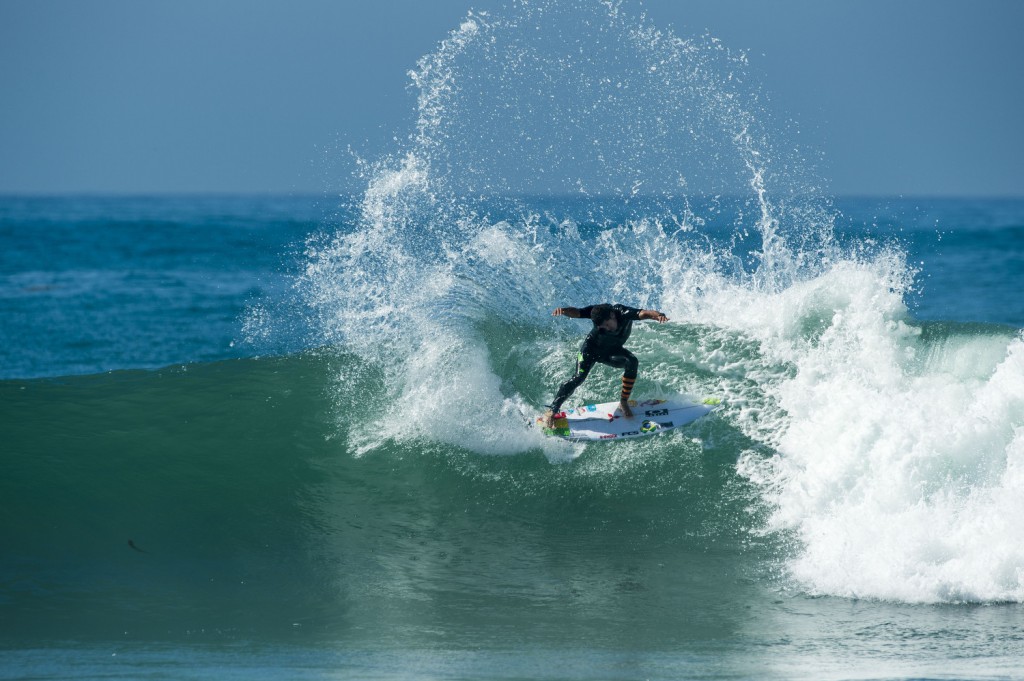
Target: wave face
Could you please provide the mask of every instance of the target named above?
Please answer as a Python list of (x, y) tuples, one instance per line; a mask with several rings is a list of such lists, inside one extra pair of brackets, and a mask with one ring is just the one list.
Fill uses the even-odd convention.
[[(247, 359), (153, 371), (133, 371), (64, 379), (0, 382), (0, 427), (5, 435), (5, 474), (0, 482), (0, 540), (6, 548), (0, 566), (4, 639), (188, 639), (345, 640), (361, 646), (415, 640), (427, 645), (438, 627), (466, 646), (508, 631), (523, 631), (543, 643), (572, 623), (574, 634), (608, 642), (630, 627), (645, 644), (677, 635), (666, 623), (676, 615), (660, 586), (694, 580), (686, 599), (720, 609), (720, 594), (701, 577), (709, 570), (740, 576), (746, 569), (728, 558), (747, 546), (748, 498), (732, 471), (734, 445), (709, 446), (741, 437), (724, 422), (709, 422), (668, 446), (647, 441), (599, 453), (568, 466), (552, 466), (538, 449), (518, 456), (483, 456), (427, 436), (386, 438), (371, 455), (352, 456), (351, 432), (395, 427), (366, 404), (340, 414), (330, 405), (334, 376), (349, 373), (363, 361), (351, 354), (321, 353), (275, 359)], [(375, 381), (349, 385), (352, 390), (373, 397)]]
[[(440, 630), (471, 647), (484, 630), (497, 641), (510, 631), (540, 645), (559, 639), (672, 650), (679, 640), (765, 640), (778, 609), (751, 619), (775, 590), (915, 603), (1022, 602), (1021, 458), (1024, 453), (1024, 341), (1014, 325), (916, 320), (907, 308), (921, 284), (898, 239), (837, 238), (839, 215), (800, 155), (774, 140), (787, 126), (773, 122), (748, 82), (745, 59), (710, 37), (683, 40), (613, 3), (522, 2), (498, 16), (471, 14), (410, 75), (419, 95), (417, 124), (393, 155), (361, 165), (367, 188), (343, 224), (308, 239), (293, 299), (252, 309), (242, 331), (256, 347), (313, 347), (297, 354), (87, 376), (0, 382), (0, 424), (9, 471), (0, 480), (4, 629), (9, 635), (199, 635), (210, 630), (287, 637), (297, 631), (352, 642), (430, 643)], [(522, 424), (569, 374), (586, 323), (549, 316), (552, 307), (607, 301), (662, 309), (673, 324), (638, 324), (629, 344), (642, 363), (637, 396), (682, 393), (723, 397), (724, 408), (681, 432), (613, 445), (572, 445), (543, 438)], [(617, 394), (619, 376), (599, 366), (572, 399), (584, 403)], [(1019, 244), (1019, 223), (1000, 238)]]
[[(611, 300), (664, 310), (678, 324), (673, 328), (646, 328), (632, 340), (643, 364), (640, 390), (716, 394), (729, 400), (722, 418), (757, 446), (735, 452), (737, 474), (759, 487), (759, 500), (772, 510), (761, 531), (790, 540), (789, 575), (808, 593), (914, 602), (1021, 600), (1024, 563), (1019, 533), (1010, 521), (1019, 509), (1022, 408), (1021, 336), (1014, 328), (914, 323), (906, 306), (917, 274), (897, 242), (836, 241), (836, 213), (802, 157), (771, 141), (785, 127), (773, 122), (747, 81), (744, 58), (709, 37), (683, 40), (623, 11), (619, 4), (516, 3), (501, 17), (471, 14), (410, 75), (419, 93), (419, 120), (404, 149), (363, 168), (368, 182), (355, 228), (311, 242), (308, 266), (300, 284), (324, 342), (345, 347), (382, 376), (375, 404), (388, 419), (401, 417), (408, 425), (400, 438), (424, 439), (487, 454), (515, 454), (542, 448), (553, 460), (577, 455), (520, 432), (521, 412), (546, 401), (567, 372), (581, 327), (545, 316), (554, 306)], [(393, 439), (370, 426), (351, 431), (349, 447), (362, 455)], [(576, 397), (600, 399), (615, 391), (612, 378), (591, 381)], [(484, 430), (467, 417), (482, 404), (491, 405), (493, 418)], [(528, 195), (542, 188), (579, 196), (577, 203)], [(354, 376), (339, 376), (339, 394)]]

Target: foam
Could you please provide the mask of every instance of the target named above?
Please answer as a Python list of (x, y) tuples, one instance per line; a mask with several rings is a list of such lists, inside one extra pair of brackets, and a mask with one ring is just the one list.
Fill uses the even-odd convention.
[[(1024, 344), (1020, 337), (954, 334), (925, 343), (919, 329), (902, 320), (902, 290), (888, 285), (901, 276), (897, 261), (873, 263), (881, 272), (840, 262), (827, 276), (761, 303), (765, 314), (750, 316), (749, 326), (779, 358), (792, 363), (796, 372), (769, 389), (781, 409), (766, 438), (763, 423), (757, 434), (771, 442), (779, 454), (767, 462), (747, 454), (738, 469), (761, 486), (774, 508), (769, 530), (794, 532), (801, 546), (790, 564), (793, 577), (812, 593), (913, 602), (982, 601), (1020, 601), (1024, 594), (1024, 527), (1014, 521), (1024, 510), (1020, 457), (1024, 443)], [(808, 308), (834, 311), (820, 332), (805, 336), (795, 332)]]
[[(408, 74), (418, 93), (415, 131), (397, 152), (360, 167), (368, 185), (361, 200), (358, 223), (327, 239), (310, 241), (306, 271), (298, 284), (323, 343), (342, 347), (384, 371), (384, 382), (372, 408), (401, 412), (408, 436), (454, 443), (485, 453), (517, 453), (538, 445), (511, 435), (521, 424), (521, 395), (509, 391), (492, 367), (489, 347), (477, 327), (493, 317), (522, 319), (553, 332), (548, 309), (595, 295), (655, 307), (666, 291), (683, 290), (724, 278), (720, 252), (696, 248), (684, 238), (703, 223), (679, 189), (736, 193), (760, 218), (756, 227), (770, 237), (773, 264), (786, 251), (777, 231), (791, 225), (789, 213), (769, 205), (768, 191), (784, 179), (778, 168), (799, 168), (799, 164), (780, 164), (770, 172), (762, 160), (770, 155), (761, 115), (755, 115), (756, 95), (738, 82), (747, 61), (710, 37), (685, 41), (614, 5), (565, 2), (513, 2), (501, 16), (471, 13)], [(635, 199), (643, 192), (658, 214), (628, 214), (599, 234), (584, 237), (573, 215), (555, 219), (526, 206), (499, 221), (488, 219), (487, 196), (539, 188)], [(487, 427), (451, 425), (452, 417), (483, 405), (502, 405)], [(544, 381), (553, 387), (563, 379), (566, 361), (544, 368)], [(360, 430), (358, 451), (368, 451), (379, 438), (368, 428)], [(567, 349), (557, 343), (530, 351), (559, 357)], [(340, 386), (338, 401), (350, 403)]]
[[(389, 436), (365, 424), (353, 439), (357, 453), (370, 451), (385, 437), (450, 444), (487, 454), (514, 454), (543, 446), (555, 460), (567, 454), (522, 430), (523, 391), (505, 385), (480, 326), (511, 317), (535, 329), (504, 352), (531, 354), (551, 389), (561, 380), (574, 341), (548, 318), (550, 307), (593, 296), (661, 309), (699, 336), (692, 354), (709, 347), (699, 364), (730, 400), (729, 420), (745, 434), (777, 453), (743, 452), (736, 471), (754, 483), (773, 513), (764, 531), (797, 538), (789, 563), (792, 577), (809, 593), (917, 602), (1021, 600), (1024, 563), (1021, 517), (1024, 444), (1024, 351), (1020, 337), (952, 333), (926, 338), (903, 304), (915, 275), (897, 248), (844, 254), (832, 242), (833, 216), (801, 159), (772, 146), (756, 92), (741, 85), (746, 60), (709, 37), (685, 41), (630, 16), (616, 4), (520, 1), (503, 16), (470, 15), (409, 75), (419, 92), (416, 128), (406, 147), (370, 166), (359, 223), (325, 242), (313, 244), (301, 288), (325, 342), (342, 346), (384, 371), (376, 405), (405, 429)], [(544, 216), (528, 207), (490, 219), (488, 198), (540, 188), (583, 196), (611, 196), (630, 206), (643, 193), (651, 204), (584, 236), (576, 216)], [(658, 329), (635, 336), (644, 361), (678, 354), (678, 335)], [(739, 207), (731, 243), (710, 236), (722, 195), (734, 196)], [(645, 374), (679, 390), (681, 380), (656, 363)], [(464, 416), (486, 404), (493, 415), (483, 426)], [(750, 252), (739, 246), (752, 232), (760, 240)], [(711, 199), (703, 214), (689, 196)]]

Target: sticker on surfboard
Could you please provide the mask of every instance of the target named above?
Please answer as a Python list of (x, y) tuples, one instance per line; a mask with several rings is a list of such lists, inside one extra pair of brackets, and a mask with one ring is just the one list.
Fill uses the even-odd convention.
[(533, 423), (547, 435), (571, 441), (604, 441), (625, 439), (653, 435), (689, 424), (713, 411), (720, 405), (721, 401), (714, 398), (706, 398), (698, 403), (682, 398), (669, 399), (653, 399), (629, 402), (633, 415), (630, 419), (622, 415), (618, 402), (582, 405), (564, 410), (555, 415), (554, 428), (544, 428), (543, 416), (537, 417)]

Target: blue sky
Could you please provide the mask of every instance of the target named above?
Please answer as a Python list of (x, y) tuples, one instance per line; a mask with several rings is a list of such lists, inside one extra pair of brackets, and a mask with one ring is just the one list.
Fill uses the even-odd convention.
[[(459, 23), (469, 9), (499, 12), (505, 0), (378, 0), (374, 2), (209, 0), (0, 0), (0, 193), (323, 192), (344, 188), (349, 172), (348, 144), (371, 160), (409, 132), (416, 102), (406, 73)], [(750, 57), (749, 72), (769, 98), (773, 113), (796, 122), (801, 146), (824, 155), (818, 171), (835, 195), (1024, 195), (1024, 133), (1019, 122), (1024, 104), (1024, 40), (1024, 2), (1013, 0), (649, 0), (639, 5), (653, 23), (684, 37), (708, 32)]]

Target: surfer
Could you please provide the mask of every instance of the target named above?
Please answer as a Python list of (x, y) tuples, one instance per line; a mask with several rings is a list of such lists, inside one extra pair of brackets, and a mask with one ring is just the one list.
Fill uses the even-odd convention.
[(581, 345), (577, 358), (576, 371), (573, 377), (562, 384), (544, 416), (546, 427), (553, 427), (554, 417), (560, 410), (562, 404), (583, 382), (596, 362), (624, 369), (619, 408), (626, 419), (633, 416), (628, 401), (637, 376), (638, 359), (623, 346), (630, 336), (633, 320), (653, 320), (663, 324), (669, 320), (661, 311), (632, 308), (619, 304), (600, 304), (580, 308), (568, 307), (555, 309), (552, 315), (574, 318), (589, 318), (594, 326)]

